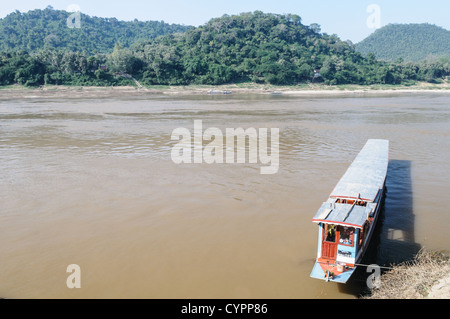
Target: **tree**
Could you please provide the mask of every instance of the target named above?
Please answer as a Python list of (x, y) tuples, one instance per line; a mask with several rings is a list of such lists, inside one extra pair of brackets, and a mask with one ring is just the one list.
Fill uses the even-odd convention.
[(310, 25), (310, 29), (315, 33), (321, 33), (321, 26), (319, 24), (315, 23), (314, 23)]
[(130, 49), (125, 49), (119, 42), (114, 48), (114, 50), (112, 54), (107, 57), (107, 63), (112, 72), (122, 72), (131, 74), (135, 73), (138, 64), (138, 59), (135, 57)]

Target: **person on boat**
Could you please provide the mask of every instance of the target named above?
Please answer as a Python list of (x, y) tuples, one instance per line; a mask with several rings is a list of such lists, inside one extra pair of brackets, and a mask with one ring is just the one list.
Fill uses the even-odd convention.
[(340, 238), (339, 242), (342, 244), (349, 245), (353, 245), (352, 239), (351, 238), (352, 232), (349, 228), (345, 227), (343, 227), (343, 229), (341, 231)]

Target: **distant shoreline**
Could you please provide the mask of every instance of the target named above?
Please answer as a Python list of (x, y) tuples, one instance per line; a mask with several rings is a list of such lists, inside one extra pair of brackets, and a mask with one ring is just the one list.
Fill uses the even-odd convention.
[(421, 83), (413, 86), (391, 85), (375, 85), (371, 86), (351, 85), (328, 86), (318, 84), (314, 85), (280, 86), (275, 86), (260, 84), (245, 83), (243, 84), (234, 84), (213, 86), (207, 85), (171, 86), (155, 86), (140, 88), (132, 86), (116, 86), (100, 87), (78, 86), (45, 86), (37, 88), (29, 88), (18, 85), (4, 87), (0, 87), (0, 99), (43, 98), (91, 98), (159, 95), (238, 95), (247, 94), (270, 95), (293, 96), (359, 96), (363, 95), (376, 96), (398, 94), (435, 93), (446, 93), (450, 94), (450, 83), (436, 84)]

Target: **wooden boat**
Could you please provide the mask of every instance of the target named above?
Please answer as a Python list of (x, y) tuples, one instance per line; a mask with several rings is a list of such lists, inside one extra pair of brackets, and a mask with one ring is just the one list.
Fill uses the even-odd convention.
[(323, 203), (313, 218), (313, 222), (319, 225), (317, 258), (310, 276), (314, 278), (341, 283), (346, 283), (351, 276), (362, 259), (367, 249), (376, 225), (380, 212), (385, 193), (385, 185), (389, 156), (389, 141), (370, 139), (365, 145), (331, 193), (327, 201)]

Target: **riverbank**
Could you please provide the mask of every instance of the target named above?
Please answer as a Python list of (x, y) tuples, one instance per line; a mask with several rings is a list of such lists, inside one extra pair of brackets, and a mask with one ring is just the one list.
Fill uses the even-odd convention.
[(450, 259), (448, 255), (440, 252), (433, 252), (421, 250), (414, 259), (413, 261), (394, 266), (392, 270), (381, 275), (381, 284), (379, 289), (372, 290), (372, 295), (365, 298), (370, 299), (450, 299)]
[(276, 95), (297, 96), (352, 96), (365, 95), (363, 96), (394, 94), (414, 94), (427, 92), (442, 93), (450, 93), (450, 83), (445, 82), (441, 84), (420, 83), (411, 86), (397, 85), (374, 85), (370, 86), (352, 85), (347, 85), (329, 86), (321, 84), (305, 84), (293, 86), (278, 86), (248, 83), (215, 86), (203, 85), (177, 86), (152, 86), (148, 87), (128, 86), (104, 87), (60, 86), (44, 86), (37, 88), (29, 88), (18, 85), (4, 87), (0, 87), (0, 99), (19, 98), (32, 98), (45, 97), (54, 98), (75, 97), (94, 98), (124, 96), (134, 96), (154, 94), (159, 95), (216, 95), (229, 94), (233, 95), (248, 94)]

